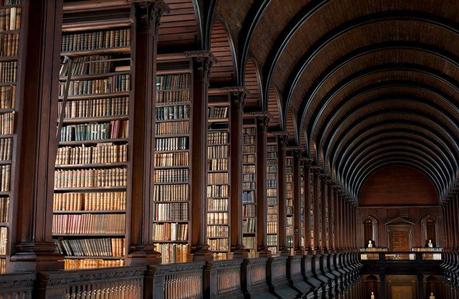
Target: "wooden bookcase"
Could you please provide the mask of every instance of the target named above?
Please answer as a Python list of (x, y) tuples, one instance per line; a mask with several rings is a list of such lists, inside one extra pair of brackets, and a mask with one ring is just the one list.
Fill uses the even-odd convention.
[(16, 134), (16, 118), (17, 108), (16, 104), (17, 100), (18, 59), (20, 56), (20, 37), (22, 21), (22, 8), (20, 0), (6, 0), (0, 2), (0, 79), (0, 274), (6, 271), (6, 257), (9, 252), (10, 221), (12, 218), (10, 207), (14, 194), (12, 178), (14, 169)]
[(155, 250), (161, 253), (162, 263), (187, 262), (189, 253), (191, 216), (191, 145), (192, 141), (191, 130), (193, 113), (192, 112), (192, 66), (191, 61), (183, 61), (179, 62), (164, 62), (158, 63), (158, 70), (156, 80), (156, 99), (154, 104), (153, 153), (153, 189), (152, 196), (153, 208), (152, 239), (155, 246)]
[(227, 97), (215, 97), (209, 98), (208, 111), (208, 175), (207, 198), (207, 239), (209, 247), (213, 255), (214, 259), (227, 259), (230, 251), (230, 196), (231, 192), (230, 187), (230, 133), (230, 106)]
[(126, 218), (129, 207), (128, 180), (130, 170), (128, 152), (131, 145), (129, 127), (132, 103), (131, 98), (131, 27), (116, 25), (98, 30), (72, 28), (71, 32), (64, 30), (62, 41), (62, 64), (60, 72), (58, 135), (59, 145), (56, 158), (53, 212), (53, 237), (61, 254), (65, 255), (65, 268), (68, 269), (123, 266), (127, 248), (126, 239), (127, 223)]
[(257, 130), (256, 123), (251, 119), (244, 120), (243, 129), (243, 145), (242, 176), (242, 186), (243, 190), (242, 199), (242, 205), (243, 211), (242, 215), (243, 221), (242, 225), (243, 239), (243, 244), (245, 248), (249, 250), (249, 257), (253, 257), (256, 256), (257, 248), (256, 223), (257, 219), (256, 210), (256, 194), (257, 190), (256, 181), (256, 166), (257, 162), (256, 151), (257, 153), (256, 142)]
[(278, 145), (276, 136), (271, 138), (268, 138), (267, 149), (267, 180), (266, 182), (267, 190), (267, 242), (268, 248), (273, 256), (278, 254), (278, 211), (279, 207), (278, 196)]
[(300, 163), (299, 174), (300, 175), (299, 182), (300, 192), (299, 196), (300, 210), (300, 246), (304, 249), (306, 245), (305, 234), (305, 224), (304, 226), (305, 220), (305, 190), (306, 192), (304, 178), (305, 173), (304, 169), (305, 165), (304, 163), (304, 159), (301, 159)]
[(287, 248), (291, 254), (293, 247), (293, 233), (294, 228), (293, 223), (294, 218), (293, 203), (294, 190), (293, 181), (294, 181), (293, 176), (293, 157), (287, 153), (285, 160), (285, 190), (286, 208), (285, 206), (286, 212), (286, 234)]

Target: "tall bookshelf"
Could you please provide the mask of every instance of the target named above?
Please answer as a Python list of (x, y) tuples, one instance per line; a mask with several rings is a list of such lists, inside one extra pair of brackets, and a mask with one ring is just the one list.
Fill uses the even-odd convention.
[(128, 191), (127, 187), (128, 171), (129, 124), (131, 88), (131, 29), (127, 27), (114, 27), (95, 31), (90, 30), (63, 32), (62, 45), (62, 63), (60, 73), (58, 136), (59, 143), (56, 160), (53, 211), (53, 237), (61, 254), (65, 255), (65, 269), (71, 269), (122, 266), (126, 252), (126, 212), (128, 208)]
[(257, 160), (256, 155), (256, 125), (252, 123), (247, 123), (243, 125), (243, 154), (242, 177), (242, 184), (243, 192), (242, 196), (243, 220), (242, 226), (243, 232), (243, 244), (245, 248), (249, 250), (249, 257), (253, 257), (256, 256), (256, 251), (257, 247), (256, 240), (256, 220), (257, 222), (256, 213), (256, 164)]
[(152, 238), (155, 246), (155, 250), (161, 253), (163, 263), (171, 263), (184, 262), (188, 260), (190, 236), (191, 180), (191, 155), (192, 83), (191, 68), (164, 71), (158, 70), (156, 81), (157, 94), (154, 104), (155, 108), (153, 117), (154, 123), (153, 161), (154, 165), (153, 184), (153, 211)]
[(207, 236), (209, 248), (213, 253), (214, 259), (224, 259), (228, 258), (230, 247), (230, 214), (229, 210), (230, 204), (230, 127), (229, 111), (230, 107), (228, 102), (224, 103), (221, 102), (213, 103), (209, 101), (208, 114), (208, 175), (207, 198)]
[(300, 208), (300, 220), (299, 218), (300, 226), (300, 246), (305, 249), (305, 228), (304, 224), (305, 220), (305, 190), (306, 192), (304, 181), (304, 167), (305, 167), (303, 158), (301, 159), (299, 171), (300, 176), (299, 180), (300, 192), (299, 196), (300, 196), (299, 200)]
[(267, 188), (267, 241), (268, 248), (271, 252), (273, 256), (278, 254), (278, 183), (278, 147), (276, 138), (269, 138), (267, 146), (267, 180), (266, 182)]
[(290, 252), (293, 250), (293, 235), (294, 231), (293, 220), (294, 215), (293, 206), (294, 187), (293, 184), (293, 157), (288, 155), (285, 158), (285, 188), (286, 210), (286, 233), (287, 247)]
[(18, 72), (19, 42), (21, 27), (22, 8), (20, 0), (6, 0), (0, 2), (0, 99), (0, 273), (6, 272), (6, 256), (8, 253), (8, 242), (10, 231), (10, 221), (11, 217), (10, 206), (10, 201), (12, 197), (12, 172), (14, 168), (13, 164), (15, 159), (14, 150), (16, 128), (15, 127), (15, 116), (17, 111), (16, 100), (16, 88)]

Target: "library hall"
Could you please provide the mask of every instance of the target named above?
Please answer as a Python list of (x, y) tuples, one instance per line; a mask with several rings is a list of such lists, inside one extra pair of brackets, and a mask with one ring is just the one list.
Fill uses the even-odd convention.
[(459, 0), (0, 0), (0, 299), (459, 299)]

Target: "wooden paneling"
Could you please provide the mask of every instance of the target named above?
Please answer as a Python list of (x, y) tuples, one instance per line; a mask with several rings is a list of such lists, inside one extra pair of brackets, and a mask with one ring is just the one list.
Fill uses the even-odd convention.
[(235, 59), (233, 55), (234, 51), (232, 42), (230, 37), (226, 29), (224, 24), (221, 22), (215, 22), (212, 29), (211, 36), (211, 51), (214, 56), (216, 60), (211, 69), (210, 76), (210, 83), (224, 83), (226, 82), (230, 84), (234, 81), (236, 76), (235, 72), (236, 70)]
[(197, 41), (199, 37), (197, 17), (193, 3), (193, 0), (165, 0), (165, 2), (169, 7), (170, 11), (162, 16), (159, 32), (159, 42), (158, 46), (161, 50), (165, 47), (172, 49), (171, 47), (194, 45)]
[(419, 171), (412, 168), (401, 166), (390, 166), (379, 169), (370, 176), (363, 185), (359, 200), (361, 206), (382, 205), (436, 205), (438, 202), (435, 190), (432, 183)]

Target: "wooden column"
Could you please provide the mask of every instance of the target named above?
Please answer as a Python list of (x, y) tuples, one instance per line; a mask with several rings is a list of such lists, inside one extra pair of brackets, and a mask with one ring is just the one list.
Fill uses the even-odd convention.
[(314, 247), (313, 240), (311, 237), (311, 230), (313, 230), (313, 224), (314, 220), (313, 217), (314, 215), (310, 212), (313, 208), (313, 199), (311, 195), (312, 191), (311, 182), (312, 177), (311, 164), (311, 160), (305, 158), (304, 165), (304, 170), (303, 168), (304, 173), (303, 177), (304, 183), (304, 198), (301, 200), (304, 200), (304, 226), (305, 250), (307, 253), (311, 253)]
[(212, 258), (211, 253), (208, 248), (206, 237), (207, 233), (207, 210), (206, 206), (207, 198), (207, 149), (208, 127), (208, 95), (209, 75), (210, 69), (214, 59), (211, 53), (207, 51), (192, 51), (185, 54), (193, 59), (193, 96), (192, 109), (193, 113), (192, 134), (191, 148), (192, 154), (191, 172), (192, 176), (191, 199), (192, 210), (191, 221), (191, 253), (193, 260), (208, 260)]
[(321, 175), (321, 182), (320, 186), (321, 190), (322, 214), (322, 236), (323, 240), (322, 243), (324, 252), (327, 253), (329, 249), (329, 225), (328, 220), (329, 222), (328, 216), (329, 218), (328, 209), (328, 177), (324, 175)]
[(241, 91), (242, 92), (235, 92), (231, 94), (231, 128), (230, 132), (231, 138), (231, 154), (230, 158), (231, 174), (231, 200), (230, 204), (231, 216), (231, 251), (235, 257), (246, 257), (248, 253), (244, 249), (242, 235), (242, 155), (243, 108), (245, 97), (245, 92)]
[(445, 219), (446, 223), (446, 229), (448, 249), (451, 249), (452, 247), (452, 237), (451, 222), (450, 205), (450, 201), (447, 201), (445, 205), (445, 209), (446, 217)]
[(335, 253), (336, 247), (336, 204), (335, 199), (336, 201), (335, 193), (335, 189), (333, 184), (329, 184), (329, 198), (330, 228), (330, 250)]
[(16, 121), (17, 129), (15, 172), (12, 178), (12, 188), (15, 192), (15, 197), (11, 200), (13, 211), (12, 224), (10, 234), (12, 249), (7, 269), (11, 271), (23, 271), (46, 270), (63, 268), (62, 258), (59, 262), (52, 236), (52, 211), (54, 176), (54, 167), (57, 147), (56, 128), (58, 100), (58, 80), (60, 64), (62, 13), (63, 0), (23, 0), (20, 59), (18, 66), (18, 81), (17, 89), (18, 93)]
[(442, 221), (443, 225), (444, 241), (445, 242), (444, 246), (446, 249), (449, 248), (449, 239), (447, 222), (447, 218), (446, 203), (443, 203), (441, 207), (442, 211)]
[(458, 220), (459, 222), (458, 215), (458, 204), (457, 199), (455, 195), (452, 195), (451, 199), (452, 205), (452, 210), (453, 218), (452, 216), (453, 222), (453, 233), (454, 237), (453, 242), (453, 246), (452, 246), (454, 250), (457, 248), (459, 240), (459, 225)]
[(285, 186), (285, 170), (286, 148), (286, 136), (279, 136), (278, 139), (278, 202), (278, 232), (279, 252), (283, 255), (288, 253), (288, 249), (286, 235), (286, 202), (285, 195), (286, 197)]
[(257, 213), (257, 251), (259, 256), (270, 256), (270, 252), (267, 245), (267, 205), (266, 200), (267, 196), (266, 185), (266, 176), (267, 170), (266, 166), (267, 150), (267, 132), (269, 119), (265, 116), (257, 117), (257, 172), (256, 170), (257, 177), (257, 205), (256, 203)]
[(314, 178), (313, 188), (314, 190), (314, 224), (315, 246), (315, 250), (321, 252), (323, 248), (322, 239), (322, 216), (321, 193), (321, 185), (320, 170), (317, 166), (313, 168)]
[(345, 238), (344, 233), (345, 235), (344, 220), (344, 200), (341, 191), (339, 191), (338, 196), (338, 206), (339, 220), (338, 224), (339, 246), (339, 250), (342, 251), (344, 250), (344, 242)]
[(301, 209), (300, 205), (301, 197), (301, 186), (300, 163), (301, 155), (300, 151), (296, 150), (293, 156), (293, 186), (294, 190), (293, 199), (293, 204), (294, 224), (293, 222), (294, 230), (293, 242), (294, 250), (296, 255), (303, 255), (304, 251), (304, 247), (301, 244)]
[(151, 199), (153, 170), (152, 165), (153, 117), (156, 92), (156, 86), (155, 82), (158, 33), (160, 17), (167, 8), (166, 4), (161, 0), (153, 0), (149, 1), (138, 1), (133, 4), (133, 12), (136, 22), (132, 25), (134, 38), (132, 42), (134, 66), (132, 80), (134, 84), (132, 107), (133, 113), (133, 119), (129, 134), (132, 138), (132, 145), (129, 158), (132, 162), (130, 179), (131, 207), (131, 213), (129, 229), (129, 244), (127, 264), (160, 263), (160, 254), (154, 251), (151, 229), (153, 220)]

